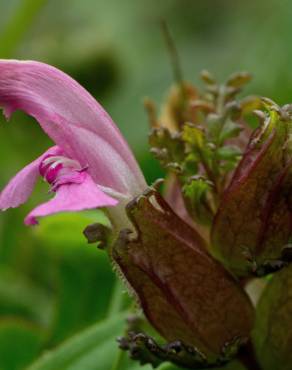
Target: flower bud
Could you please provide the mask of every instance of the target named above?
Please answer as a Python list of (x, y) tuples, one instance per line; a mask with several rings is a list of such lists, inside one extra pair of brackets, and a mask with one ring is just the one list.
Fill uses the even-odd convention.
[(280, 108), (273, 105), (270, 109), (262, 125), (253, 135), (240, 163), (235, 172), (230, 184), (222, 198), (212, 229), (212, 244), (215, 254), (224, 265), (234, 273), (240, 276), (245, 276), (251, 273), (261, 275), (281, 267), (285, 262), (282, 257), (283, 248), (288, 243), (291, 232), (291, 198), (290, 194), (292, 185), (291, 168), (291, 142), (290, 133), (292, 122), (287, 108)]
[(248, 337), (253, 323), (253, 309), (247, 296), (231, 275), (208, 254), (204, 241), (195, 231), (178, 217), (155, 190), (150, 190), (127, 205), (128, 216), (136, 228), (136, 235), (131, 235), (131, 231), (122, 231), (118, 240), (113, 247), (112, 255), (119, 267), (121, 273), (128, 283), (130, 288), (136, 296), (148, 320), (159, 333), (168, 341), (179, 341), (185, 345), (199, 350), (211, 361), (221, 356), (227, 344), (236, 341), (244, 342)]

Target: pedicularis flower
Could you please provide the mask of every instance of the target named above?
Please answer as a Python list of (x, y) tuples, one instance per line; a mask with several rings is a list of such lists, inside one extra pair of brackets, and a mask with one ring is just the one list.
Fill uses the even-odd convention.
[[(244, 73), (231, 76), (225, 84), (219, 86), (209, 73), (202, 73), (208, 89), (202, 94), (189, 84), (174, 88), (163, 111), (162, 121), (156, 118), (153, 103), (147, 102), (152, 129), (150, 140), (151, 150), (167, 171), (166, 194), (167, 203), (155, 187), (149, 188), (127, 144), (107, 113), (77, 82), (53, 67), (41, 63), (1, 60), (0, 65), (0, 103), (7, 118), (17, 109), (23, 110), (37, 120), (44, 131), (56, 144), (15, 176), (0, 195), (0, 208), (17, 207), (28, 199), (39, 176), (45, 179), (54, 195), (51, 200), (35, 208), (25, 219), (25, 224), (34, 225), (39, 217), (59, 212), (109, 207), (115, 227), (114, 239), (108, 249), (118, 271), (136, 297), (147, 319), (162, 337), (171, 343), (161, 346), (135, 326), (134, 331), (120, 341), (121, 347), (128, 350), (143, 362), (150, 362), (155, 365), (166, 359), (188, 367), (208, 367), (222, 364), (235, 354), (238, 346), (248, 341), (253, 324), (254, 309), (243, 287), (246, 278), (267, 273), (283, 267), (289, 258), (285, 246), (291, 234), (291, 154), (290, 143), (292, 115), (291, 106), (280, 107), (266, 99), (261, 101), (257, 96), (235, 101), (236, 94), (249, 79), (249, 75)], [(258, 113), (262, 125), (252, 134), (244, 118), (252, 111), (263, 107), (266, 111)]]
[(55, 197), (49, 201), (36, 207), (25, 219), (25, 223), (29, 225), (37, 223), (37, 218), (58, 212), (71, 211), (78, 211), (91, 208), (116, 206), (120, 199), (129, 200), (140, 193), (147, 187), (142, 174), (128, 146), (118, 129), (109, 116), (90, 94), (75, 81), (67, 75), (53, 67), (42, 63), (31, 61), (13, 61), (0, 60), (0, 104), (4, 109), (5, 116), (9, 118), (14, 111), (19, 109), (34, 117), (39, 123), (46, 134), (57, 144), (48, 150), (16, 175), (2, 192), (0, 198), (0, 206), (2, 210), (12, 207), (17, 207), (28, 199), (38, 178), (43, 177), (50, 185)]

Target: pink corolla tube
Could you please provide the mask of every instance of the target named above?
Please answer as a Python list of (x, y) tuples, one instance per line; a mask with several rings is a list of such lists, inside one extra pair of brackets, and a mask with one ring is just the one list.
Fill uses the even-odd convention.
[(22, 110), (36, 119), (44, 131), (56, 144), (34, 161), (22, 169), (8, 184), (0, 194), (0, 209), (4, 210), (13, 207), (17, 207), (22, 204), (28, 199), (32, 192), (38, 177), (42, 177), (50, 184), (51, 190), (55, 195), (48, 202), (41, 204), (31, 211), (25, 219), (27, 225), (37, 224), (37, 218), (61, 212), (76, 211), (101, 207), (114, 207), (122, 200), (122, 204), (144, 191), (147, 186), (142, 173), (131, 151), (119, 130), (105, 111), (90, 94), (73, 79), (61, 71), (49, 65), (34, 61), (0, 60), (0, 106), (4, 109), (4, 114), (8, 120), (15, 110)]

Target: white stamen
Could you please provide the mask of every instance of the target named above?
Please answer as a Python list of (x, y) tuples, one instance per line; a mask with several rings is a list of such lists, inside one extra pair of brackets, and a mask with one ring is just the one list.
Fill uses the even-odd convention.
[(79, 162), (75, 160), (62, 156), (53, 156), (46, 158), (43, 162), (44, 165), (51, 165), (49, 166), (53, 169), (55, 168), (60, 164), (61, 164), (65, 167), (73, 168), (79, 170), (83, 169), (82, 168)]
[(127, 200), (129, 201), (131, 197), (129, 196), (131, 195), (124, 194), (116, 191), (111, 188), (100, 185), (97, 186), (102, 190), (102, 191), (108, 195), (118, 199), (121, 200)]

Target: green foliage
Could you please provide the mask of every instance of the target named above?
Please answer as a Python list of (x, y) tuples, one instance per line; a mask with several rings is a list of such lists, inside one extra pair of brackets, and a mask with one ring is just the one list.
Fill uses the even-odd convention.
[(188, 144), (196, 151), (202, 150), (204, 146), (204, 133), (202, 129), (202, 128), (196, 126), (191, 124), (186, 124), (183, 126), (182, 137), (183, 139), (186, 144)]
[[(212, 369), (214, 370), (246, 370), (246, 369), (240, 362), (236, 361), (231, 361), (230, 363), (222, 367), (218, 367)], [(158, 370), (186, 370), (169, 363), (165, 363), (158, 368)]]
[[(19, 316), (45, 328), (49, 325), (49, 319), (52, 313), (53, 305), (51, 294), (49, 294), (44, 287), (39, 286), (29, 278), (12, 270), (7, 267), (2, 266), (0, 269), (0, 312), (2, 316)], [(35, 302), (39, 302), (36, 306)]]
[[(10, 334), (17, 340), (18, 323), (20, 323), (19, 330), (23, 330), (21, 322), (25, 319), (29, 326), (38, 325), (42, 331), (42, 341), (38, 345), (33, 352), (23, 345), (28, 357), (23, 356), (19, 346), (15, 347), (13, 340), (6, 341), (5, 353), (14, 352), (13, 360), (17, 363), (18, 359), (22, 365), (27, 364), (37, 357), (42, 348), (52, 348), (76, 332), (105, 319), (108, 314), (113, 297), (115, 278), (106, 253), (97, 249), (94, 245), (88, 245), (82, 231), (86, 225), (95, 221), (107, 224), (109, 220), (99, 211), (94, 213), (56, 215), (46, 219), (31, 234), (33, 238), (33, 250), (26, 251), (26, 260), (20, 259), (14, 260), (14, 255), (6, 256), (7, 260), (15, 266), (9, 268), (4, 264), (0, 269), (0, 312), (5, 321), (5, 317), (15, 317), (15, 330)], [(10, 365), (6, 364), (4, 370), (17, 369), (12, 361)], [(118, 348), (113, 336), (112, 341), (113, 348)], [(20, 263), (21, 269), (16, 273), (15, 268)], [(36, 260), (37, 264), (30, 265), (30, 261)], [(28, 337), (27, 346), (33, 341)], [(21, 229), (18, 235), (21, 239)], [(26, 272), (29, 267), (29, 277)], [(2, 357), (0, 355), (0, 369)], [(14, 351), (18, 351), (16, 357)], [(28, 260), (28, 252), (30, 256)], [(37, 278), (37, 282), (33, 281)], [(1, 354), (2, 343), (0, 349)]]
[[(275, 96), (282, 103), (291, 100), (292, 54), (289, 46), (291, 35), (291, 3), (287, 2), (257, 0), (250, 2), (172, 0), (168, 2), (145, 0), (139, 5), (131, 0), (126, 0), (119, 6), (115, 0), (106, 1), (78, 0), (66, 1), (14, 0), (0, 2), (0, 57), (39, 59), (61, 67), (79, 80), (98, 97), (102, 96), (102, 102), (113, 116), (138, 156), (149, 183), (162, 174), (157, 164), (146, 151), (146, 120), (139, 101), (146, 93), (159, 99), (172, 79), (156, 22), (159, 17), (166, 19), (173, 31), (184, 68), (184, 76), (190, 80), (203, 65), (213, 69), (222, 78), (228, 71), (244, 67), (256, 74), (253, 90), (257, 93)], [(24, 229), (22, 222), (24, 214), (48, 191), (42, 189), (30, 204), (19, 210), (14, 210), (0, 216), (0, 370), (23, 369), (27, 364), (50, 347), (52, 356), (73, 334), (75, 339), (78, 331), (82, 337), (84, 328), (101, 323), (111, 310), (114, 280), (106, 255), (87, 244), (82, 235), (82, 230), (88, 223), (99, 221), (99, 217), (63, 215), (45, 220), (33, 231)], [(4, 127), (1, 116), (0, 176), (1, 188), (11, 175), (50, 145), (37, 125), (22, 114), (16, 113), (11, 125)], [(231, 143), (227, 150), (221, 147), (224, 142), (233, 140), (242, 134), (242, 127), (234, 120), (239, 111), (235, 108), (222, 127), (222, 114), (209, 114), (206, 120), (210, 129), (208, 135), (204, 132), (204, 140), (218, 143), (219, 149), (208, 146), (204, 154), (211, 171), (216, 173), (220, 161), (222, 174), (232, 169), (238, 160), (238, 155)], [(215, 189), (211, 185), (214, 179), (206, 177), (194, 181), (192, 177), (198, 169), (198, 153), (189, 152), (183, 164), (178, 152), (173, 157), (169, 148), (183, 145), (177, 135), (174, 143), (164, 143), (171, 165), (166, 168), (177, 172), (183, 168), (186, 175), (182, 178), (188, 207), (202, 223), (206, 223), (205, 210), (198, 209), (198, 199), (207, 199), (212, 209), (216, 201), (207, 196)], [(271, 294), (266, 292), (260, 304), (257, 325), (260, 357), (268, 368), (276, 367), (274, 347), (280, 347), (267, 334), (267, 312), (280, 318), (281, 326), (269, 321), (278, 334), (281, 327), (288, 328), (285, 311), (291, 314), (286, 305), (277, 314), (272, 312), (269, 301), (277, 303), (285, 292), (283, 288), (286, 271), (271, 284)], [(249, 75), (241, 74), (229, 78), (226, 84), (230, 95), (249, 79)], [(243, 98), (238, 101), (239, 109), (246, 114), (260, 107), (258, 98)], [(142, 367), (124, 358), (118, 370), (150, 370), (149, 366)], [(216, 79), (206, 72), (202, 75), (209, 86), (208, 96), (217, 94)], [(104, 352), (110, 357), (117, 347), (113, 338), (105, 340)], [(88, 366), (104, 358), (97, 346)], [(233, 363), (223, 368), (233, 370), (243, 369), (241, 365)], [(164, 364), (158, 370), (179, 370), (171, 364)], [(212, 104), (205, 101), (201, 107), (206, 113)], [(259, 27), (259, 17), (265, 20)], [(206, 181), (210, 181), (210, 186), (206, 191)], [(265, 352), (264, 339), (269, 344)], [(111, 370), (102, 368), (98, 365), (96, 370)], [(81, 361), (80, 370), (86, 370)], [(285, 349), (284, 357), (290, 353)], [(283, 329), (279, 337), (285, 334)]]
[(35, 229), (35, 234), (39, 241), (49, 248), (49, 250), (55, 249), (58, 253), (65, 253), (68, 249), (68, 253), (72, 253), (72, 249), (80, 249), (80, 245), (85, 244), (85, 239), (82, 233), (85, 228), (90, 224), (95, 223), (99, 223), (108, 226), (110, 223), (107, 217), (101, 209), (93, 211), (85, 211), (77, 214), (69, 213), (57, 214), (47, 218), (42, 219), (40, 226)]
[(122, 334), (125, 324), (125, 315), (122, 314), (115, 317), (112, 317), (87, 329), (83, 332), (73, 337), (60, 346), (56, 349), (45, 353), (42, 357), (30, 366), (26, 370), (80, 370), (84, 369), (89, 370), (110, 369), (114, 361), (118, 351), (115, 339), (121, 332)]
[(186, 201), (187, 206), (189, 211), (200, 223), (207, 224), (211, 222), (213, 217), (213, 214), (208, 202), (207, 196), (209, 191), (212, 186), (211, 182), (200, 176), (194, 176), (189, 179), (189, 181), (183, 186), (182, 191), (183, 195)]
[[(152, 366), (146, 365), (142, 366), (123, 355), (117, 347), (116, 338), (123, 332), (125, 325), (125, 314), (120, 314), (117, 316), (112, 316), (108, 319), (90, 327), (66, 341), (55, 349), (46, 352), (35, 362), (26, 368), (26, 370), (104, 370), (110, 369), (115, 370), (127, 369), (134, 370), (151, 370)], [(159, 370), (181, 370), (183, 369), (172, 364), (164, 363), (156, 369)], [(243, 366), (236, 362), (232, 362), (223, 368), (227, 370), (244, 370)], [(224, 370), (220, 367), (213, 370)]]
[(0, 320), (0, 369), (19, 370), (23, 370), (25, 366), (29, 364), (38, 354), (43, 342), (43, 335), (38, 328), (33, 326), (27, 322), (15, 319)]
[(149, 142), (151, 149), (151, 151), (164, 167), (176, 171), (182, 171), (181, 165), (184, 159), (184, 144), (179, 134), (172, 133), (166, 128), (160, 128), (158, 129), (153, 129), (149, 137)]
[(236, 73), (230, 76), (225, 83), (219, 84), (209, 72), (204, 71), (200, 74), (206, 86), (200, 91), (190, 84), (183, 83), (170, 90), (170, 94), (163, 107), (161, 118), (156, 118), (156, 110), (154, 104), (148, 101), (146, 105), (149, 115), (150, 125), (155, 127), (151, 133), (149, 141), (151, 151), (168, 173), (175, 174), (182, 189), (181, 195), (191, 218), (196, 223), (204, 225), (211, 225), (217, 208), (219, 200), (230, 179), (230, 175), (242, 157), (243, 151), (248, 142), (251, 131), (246, 119), (251, 109), (261, 108), (262, 102), (258, 97), (250, 96), (240, 100), (237, 96), (246, 83), (250, 81), (251, 77), (247, 72)]

